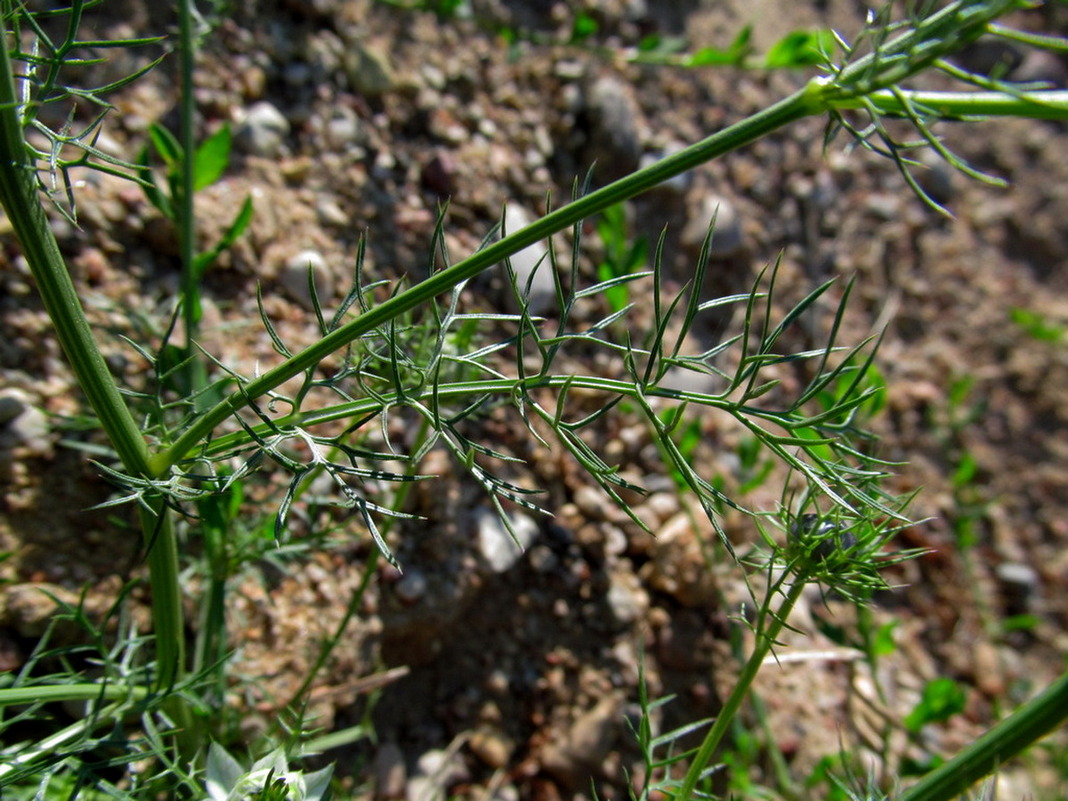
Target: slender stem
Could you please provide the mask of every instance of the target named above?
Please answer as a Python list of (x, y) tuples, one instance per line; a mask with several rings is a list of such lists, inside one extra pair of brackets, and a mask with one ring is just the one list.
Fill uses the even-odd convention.
[(897, 801), (948, 801), (964, 794), (974, 783), (996, 771), (1012, 757), (1068, 720), (1068, 673), (1065, 673), (1042, 692), (965, 748), (954, 757), (927, 775), (900, 795)]
[[(0, 200), (13, 227), (59, 341), (75, 375), (126, 470), (137, 476), (150, 475), (150, 455), (145, 441), (127, 407), (95, 341), (89, 323), (42, 206), (35, 176), (35, 166), (29, 157), (20, 118), (20, 105), (15, 89), (10, 55), (5, 42), (0, 53)], [(182, 609), (178, 599), (178, 562), (173, 528), (161, 502), (156, 502), (152, 510), (142, 509), (142, 522), (155, 598), (153, 610), (160, 670), (159, 687), (169, 687), (179, 678), (184, 667)]]
[(778, 637), (805, 587), (805, 575), (796, 575), (779, 607), (774, 613), (770, 611), (771, 599), (776, 589), (771, 589), (760, 613), (761, 618), (766, 622), (766, 628), (757, 623), (757, 645), (743, 669), (723, 706), (718, 713), (715, 721), (695, 755), (681, 787), (674, 797), (679, 801), (689, 801), (693, 796), (696, 787), (732, 724), (767, 656), (776, 643)]
[[(319, 651), (315, 662), (307, 672), (299, 687), (292, 695), (286, 705), (287, 708), (294, 708), (305, 699), (316, 679), (340, 641), (349, 624), (358, 611), (368, 588), (377, 571), (378, 564), (380, 560), (380, 549), (372, 548), (362, 571), (360, 583), (351, 595), (342, 618), (331, 635), (319, 645)], [(275, 726), (283, 726), (283, 721), (276, 718)], [(388, 522), (394, 518), (387, 518)]]
[[(880, 113), (888, 115), (904, 115), (907, 111), (902, 102), (902, 97), (915, 108), (926, 110), (941, 118), (952, 119), (993, 116), (1008, 116), (1020, 118), (1047, 119), (1068, 119), (1068, 90), (1044, 90), (1015, 94), (993, 91), (964, 91), (960, 92), (900, 90), (898, 95), (890, 91), (878, 91), (867, 97)], [(858, 98), (834, 102), (835, 108), (860, 108), (864, 102)]]
[[(801, 118), (835, 108), (857, 107), (865, 93), (858, 90), (846, 92), (822, 79), (813, 79), (801, 90), (770, 107), (648, 167), (566, 205), (364, 313), (250, 383), (202, 415), (170, 448), (153, 458), (154, 473), (159, 476), (190, 453), (212, 430), (238, 409), (319, 363), (323, 358), (384, 323), (493, 266), (526, 247), (572, 225), (581, 220), (644, 191), (690, 169), (739, 148)], [(955, 116), (994, 114), (1041, 117), (1068, 118), (1068, 92), (1033, 92), (1020, 97), (998, 92), (924, 92), (904, 93), (917, 104)], [(870, 95), (877, 106), (892, 114), (902, 110), (901, 98), (874, 85)], [(844, 74), (855, 81), (870, 60), (862, 58), (857, 67), (849, 67)], [(913, 32), (900, 37), (915, 48)], [(922, 68), (923, 63), (911, 65), (914, 71)]]
[(155, 475), (161, 475), (191, 452), (212, 430), (240, 408), (292, 378), (314, 367), (327, 356), (376, 328), (482, 272), (527, 247), (594, 214), (726, 153), (733, 151), (801, 118), (825, 110), (819, 101), (819, 92), (806, 88), (754, 115), (654, 164), (574, 201), (374, 307), (248, 384), (202, 415), (170, 448), (154, 457), (153, 467)]
[(181, 597), (177, 543), (173, 522), (173, 516), (160, 499), (150, 500), (151, 508), (140, 508), (140, 521), (146, 545), (152, 592), (153, 627), (155, 639), (158, 676), (156, 685), (162, 689), (170, 689), (183, 677), (185, 669), (185, 640), (184, 617)]
[[(250, 428), (256, 434), (267, 438), (273, 431), (295, 427), (311, 427), (339, 420), (359, 418), (403, 401), (412, 403), (437, 401), (446, 402), (487, 395), (510, 396), (520, 390), (528, 392), (537, 389), (582, 389), (635, 398), (641, 396), (661, 398), (718, 409), (730, 414), (765, 419), (782, 427), (790, 426), (789, 413), (742, 405), (728, 397), (662, 387), (640, 387), (630, 381), (597, 376), (569, 375), (544, 375), (524, 379), (516, 378), (488, 379), (428, 386), (420, 390), (406, 390), (402, 397), (397, 391), (319, 409), (297, 412), (272, 422), (271, 426), (260, 424)], [(243, 430), (221, 435), (205, 446), (204, 455), (212, 456), (229, 451), (251, 441), (249, 433)]]
[(36, 703), (50, 703), (60, 701), (91, 701), (104, 699), (113, 701), (127, 699), (141, 701), (146, 699), (150, 692), (148, 688), (132, 686), (127, 684), (78, 683), (74, 684), (38, 685), (0, 689), (0, 708), (15, 705), (24, 705)]
[(180, 161), (180, 185), (175, 201), (182, 275), (182, 311), (185, 328), (191, 385), (195, 392), (207, 385), (207, 372), (205, 363), (194, 343), (197, 339), (201, 312), (199, 297), (199, 277), (195, 271), (196, 220), (194, 200), (196, 164), (195, 122), (196, 104), (193, 80), (196, 56), (192, 0), (181, 0), (177, 3), (179, 20), (180, 103), (179, 139), (183, 155)]
[(227, 542), (229, 527), (221, 528), (212, 523), (205, 522), (201, 529), (208, 571), (206, 588), (200, 601), (199, 622), (193, 655), (192, 670), (198, 674), (211, 668), (216, 699), (221, 698), (225, 690), (226, 684), (223, 661), (226, 655), (225, 601), (226, 589), (230, 569)]

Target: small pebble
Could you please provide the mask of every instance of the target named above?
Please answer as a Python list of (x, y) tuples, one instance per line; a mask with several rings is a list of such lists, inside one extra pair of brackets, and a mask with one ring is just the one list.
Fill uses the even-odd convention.
[(577, 789), (588, 783), (592, 775), (600, 771), (609, 752), (615, 735), (622, 724), (620, 713), (622, 704), (617, 696), (608, 696), (599, 701), (594, 707), (576, 718), (567, 732), (561, 737), (556, 738), (543, 750), (542, 765), (545, 770), (571, 789)]
[(7, 424), (18, 417), (29, 408), (28, 404), (20, 397), (22, 393), (14, 394), (9, 392), (0, 397), (0, 427)]
[(416, 603), (424, 597), (428, 589), (428, 581), (426, 576), (420, 569), (410, 567), (394, 585), (394, 591), (397, 597), (404, 603), (410, 605)]
[(273, 158), (281, 155), (290, 127), (286, 117), (273, 105), (265, 101), (259, 101), (247, 108), (234, 133), (234, 143), (238, 149), (248, 154), (268, 158)]
[(542, 545), (537, 545), (530, 549), (528, 558), (531, 566), (537, 573), (549, 573), (555, 571), (559, 566), (559, 559), (548, 546)]
[(320, 304), (327, 303), (333, 294), (332, 277), (325, 259), (317, 250), (304, 250), (289, 259), (279, 277), (279, 281), (291, 297), (307, 310), (313, 309), (312, 298), (308, 283), (308, 269), (312, 271), (315, 288)]
[(589, 139), (585, 160), (589, 163), (596, 163), (594, 174), (597, 181), (601, 183), (618, 178), (637, 169), (641, 156), (641, 137), (639, 129), (641, 115), (630, 84), (613, 75), (606, 75), (595, 80), (587, 87), (584, 100)]
[(366, 97), (375, 98), (392, 91), (396, 85), (395, 71), (386, 52), (377, 46), (357, 41), (349, 42), (343, 56), (344, 72), (353, 90)]
[(485, 684), (486, 690), (492, 694), (499, 696), (507, 696), (511, 684), (508, 675), (504, 670), (499, 669), (495, 669), (487, 676)]
[(947, 204), (954, 196), (954, 183), (955, 169), (937, 154), (929, 150), (924, 150), (919, 159), (924, 166), (914, 169), (913, 174), (920, 187), (936, 202), (943, 205)]
[(394, 743), (383, 743), (375, 754), (372, 766), (372, 771), (375, 781), (375, 799), (395, 799), (404, 797), (407, 778), (404, 756), (400, 748)]
[(504, 573), (514, 565), (528, 546), (532, 544), (538, 534), (538, 524), (528, 516), (516, 512), (509, 516), (518, 544), (497, 513), (489, 508), (483, 507), (476, 511), (478, 544), (481, 555), (494, 573)]
[(334, 109), (331, 117), (326, 121), (325, 130), (327, 144), (333, 148), (343, 150), (352, 145), (362, 143), (363, 135), (360, 121), (355, 112), (343, 105)]
[[(516, 277), (517, 284), (520, 292), (526, 292), (530, 314), (543, 315), (556, 310), (556, 296), (555, 281), (552, 274), (553, 267), (549, 262), (547, 245), (543, 242), (539, 241), (512, 255), (509, 260)], [(527, 211), (517, 204), (509, 204), (506, 209), (504, 223), (505, 233), (513, 233), (530, 224), (534, 219)], [(506, 288), (506, 301), (512, 312), (518, 312), (518, 305), (511, 290)]]
[(30, 403), (29, 397), (17, 389), (7, 389), (0, 398), (0, 448), (9, 448), (18, 446), (26, 449), (26, 455), (48, 458), (52, 453), (53, 448), (48, 417), (45, 412)]
[(350, 218), (336, 201), (330, 198), (324, 198), (317, 199), (315, 208), (318, 220), (324, 225), (329, 226), (340, 227), (347, 226), (350, 222)]
[(491, 768), (498, 769), (505, 767), (508, 763), (515, 749), (515, 742), (495, 727), (487, 726), (480, 728), (473, 733), (468, 743), (471, 750), (479, 760)]
[(423, 187), (439, 196), (451, 196), (457, 192), (457, 181), (458, 165), (455, 158), (447, 151), (440, 151), (424, 166), (421, 172), (421, 180)]
[(997, 577), (1001, 583), (1006, 612), (1011, 615), (1029, 614), (1032, 610), (1034, 598), (1038, 589), (1040, 579), (1037, 572), (1029, 565), (1017, 562), (1007, 562), (997, 566), (996, 571)]
[(642, 588), (639, 580), (633, 572), (617, 570), (611, 573), (609, 588), (606, 596), (606, 600), (615, 622), (621, 626), (625, 626), (642, 618), (649, 607), (649, 596)]
[(574, 504), (585, 518), (589, 520), (604, 520), (607, 505), (610, 501), (599, 488), (588, 485), (583, 485), (574, 493)]
[(705, 195), (693, 210), (680, 236), (681, 245), (692, 252), (700, 252), (710, 225), (715, 222), (709, 253), (711, 258), (728, 259), (740, 253), (744, 244), (744, 234), (740, 217), (733, 202), (725, 197), (714, 193)]

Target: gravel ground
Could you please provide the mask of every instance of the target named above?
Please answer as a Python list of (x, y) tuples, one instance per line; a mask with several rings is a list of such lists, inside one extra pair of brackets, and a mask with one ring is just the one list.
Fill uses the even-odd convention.
[[(894, 570), (898, 590), (875, 599), (874, 623), (893, 623), (897, 648), (873, 667), (832, 636), (855, 625), (855, 612), (835, 599), (806, 598), (782, 655), (759, 679), (767, 727), (752, 721), (758, 740), (773, 739), (798, 783), (844, 744), (891, 773), (929, 753), (950, 753), (1060, 672), (1068, 645), (1068, 349), (1028, 334), (1011, 316), (1022, 308), (1055, 325), (1068, 325), (1068, 145), (1063, 124), (1009, 121), (938, 130), (972, 164), (1010, 182), (1006, 189), (972, 182), (933, 161), (919, 174), (927, 190), (954, 213), (941, 217), (914, 198), (892, 165), (837, 143), (822, 153), (822, 123), (808, 120), (634, 201), (627, 210), (634, 234), (653, 238), (666, 226), (665, 261), (675, 282), (691, 268), (711, 213), (720, 210), (708, 296), (747, 290), (759, 270), (780, 256), (781, 303), (795, 301), (830, 276), (857, 276), (845, 333), (854, 342), (886, 326), (878, 367), (888, 384), (887, 408), (873, 423), (888, 457), (902, 461), (894, 491), (921, 490), (899, 544), (932, 552)], [(562, 45), (573, 16), (566, 3), (473, 1), (479, 21), (521, 26), (546, 42), (507, 44), (478, 24), (359, 0), (240, 1), (206, 39), (196, 78), (201, 131), (232, 124), (237, 152), (223, 180), (198, 196), (202, 243), (214, 242), (248, 195), (256, 205), (251, 227), (206, 278), (204, 346), (227, 366), (247, 374), (276, 360), (256, 310), (256, 285), (263, 286), (267, 313), (293, 349), (317, 338), (305, 275), (310, 261), (322, 296), (336, 303), (344, 295), (361, 235), (368, 234), (368, 274), (390, 280), (423, 275), (438, 206), (449, 199), (445, 241), (454, 259), (475, 249), (508, 203), (510, 228), (536, 216), (548, 193), (566, 199), (574, 178), (595, 161), (603, 182), (759, 109), (801, 84), (803, 75), (629, 65), (619, 54), (648, 32), (684, 37), (690, 47), (728, 42), (749, 18), (761, 49), (794, 28), (817, 24), (856, 30), (853, 3), (608, 1), (591, 4), (603, 50)], [(738, 571), (724, 558), (709, 566), (700, 543), (712, 536), (665, 477), (646, 426), (622, 411), (597, 432), (605, 452), (650, 492), (634, 510), (658, 535), (647, 536), (559, 453), (531, 446), (504, 415), (485, 421), (487, 441), (527, 459), (553, 518), (513, 515), (528, 548), (516, 551), (485, 497), (437, 450), (421, 468), (442, 478), (417, 490), (410, 505), (427, 521), (398, 527), (391, 538), (405, 573), (383, 567), (311, 697), (317, 726), (328, 731), (360, 723), (367, 709), (367, 675), (390, 669), (372, 716), (378, 740), (341, 750), (338, 772), (382, 798), (473, 797), (548, 801), (589, 795), (620, 799), (639, 762), (624, 720), (635, 715), (640, 653), (651, 694), (679, 696), (664, 712), (663, 727), (714, 714), (738, 667), (729, 622), (747, 596)], [(90, 608), (103, 611), (123, 579), (143, 573), (134, 535), (110, 513), (84, 510), (108, 497), (109, 487), (69, 442), (95, 440), (70, 422), (82, 406), (9, 231), (4, 229), (0, 276), (0, 484), (0, 549), (13, 555), (0, 566), (0, 669), (18, 669), (43, 629), (51, 604), (38, 587), (72, 600), (86, 583)], [(238, 703), (250, 736), (275, 716), (314, 658), (314, 644), (339, 623), (372, 546), (362, 530), (314, 510), (295, 523), (303, 531), (317, 514), (342, 537), (278, 569), (257, 562), (234, 580), (230, 614), (237, 675), (252, 678)], [(79, 226), (56, 217), (56, 233), (116, 371), (137, 387), (145, 368), (114, 334), (157, 337), (179, 277), (174, 233), (136, 186), (93, 173), (78, 188)], [(99, 146), (129, 157), (141, 149), (150, 123), (176, 119), (174, 59), (119, 94)], [(967, 690), (967, 710), (912, 744), (884, 723), (911, 710), (925, 681), (949, 675)], [(744, 481), (740, 431), (709, 417), (695, 457), (702, 471), (736, 487)], [(1007, 797), (1063, 798), (1067, 780), (1041, 755), (1003, 771), (998, 789)], [(1063, 60), (976, 48), (965, 55), (973, 66), (1004, 58), (1016, 77), (1066, 82)], [(102, 36), (166, 29), (160, 13), (132, 0), (105, 7)], [(500, 276), (473, 281), (466, 301), (479, 308), (502, 303)], [(1021, 25), (1063, 31), (1064, 6), (1030, 12)], [(740, 516), (725, 523), (739, 545), (757, 538), (753, 524)], [(773, 476), (745, 500), (766, 507), (779, 499)], [(789, 347), (811, 348), (819, 330), (792, 333)], [(276, 486), (252, 486), (249, 501), (269, 503)], [(724, 317), (697, 336), (712, 341), (732, 324)], [(592, 227), (584, 248), (584, 270), (599, 253)], [(773, 767), (761, 756), (751, 768), (758, 780)]]

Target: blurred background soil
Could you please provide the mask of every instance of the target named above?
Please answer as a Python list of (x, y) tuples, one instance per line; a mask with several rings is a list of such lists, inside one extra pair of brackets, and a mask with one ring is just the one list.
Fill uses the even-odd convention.
[[(948, 147), (1008, 187), (984, 186), (921, 154), (916, 178), (952, 217), (923, 205), (892, 164), (839, 139), (824, 150), (822, 121), (809, 119), (629, 203), (630, 234), (655, 241), (665, 227), (665, 264), (677, 284), (692, 270), (708, 221), (719, 210), (707, 295), (746, 291), (762, 268), (778, 259), (782, 308), (832, 276), (857, 279), (842, 338), (851, 343), (886, 329), (876, 366), (888, 385), (886, 409), (872, 421), (885, 457), (901, 463), (891, 490), (919, 492), (899, 545), (931, 549), (929, 555), (895, 568), (866, 625), (843, 603), (813, 595), (799, 612), (798, 629), (759, 680), (763, 713), (747, 713), (754, 746), (733, 756), (757, 783), (773, 783), (777, 761), (789, 767), (795, 794), (844, 746), (891, 775), (953, 751), (1062, 672), (1068, 642), (1068, 142), (1063, 123), (1012, 120), (938, 126)], [(762, 2), (472, 0), (473, 18), (449, 18), (363, 0), (239, 0), (211, 20), (195, 78), (201, 135), (233, 125), (236, 151), (223, 181), (197, 195), (201, 242), (212, 243), (249, 194), (256, 207), (250, 230), (205, 278), (205, 347), (230, 368), (248, 374), (277, 360), (254, 305), (259, 284), (274, 324), (293, 350), (316, 339), (305, 274), (310, 260), (325, 299), (335, 304), (347, 290), (360, 236), (367, 235), (369, 276), (391, 280), (424, 275), (438, 208), (448, 199), (445, 241), (454, 261), (474, 250), (508, 204), (511, 226), (570, 196), (573, 181), (595, 163), (595, 182), (605, 182), (742, 118), (801, 86), (805, 74), (638, 65), (623, 58), (645, 36), (677, 37), (689, 49), (727, 46), (749, 21), (758, 53), (795, 29), (834, 26), (848, 36), (861, 25), (860, 3)], [(437, 451), (422, 471), (442, 474), (411, 502), (427, 522), (397, 527), (392, 540), (405, 573), (383, 568), (312, 694), (314, 725), (330, 732), (370, 719), (378, 736), (330, 755), (357, 791), (393, 797), (439, 791), (474, 797), (551, 799), (625, 794), (624, 770), (641, 770), (625, 721), (636, 716), (639, 653), (651, 694), (679, 696), (663, 712), (662, 728), (714, 714), (746, 646), (730, 621), (748, 597), (739, 571), (720, 550), (709, 567), (699, 542), (710, 537), (662, 469), (647, 427), (624, 412), (603, 426), (603, 452), (652, 493), (633, 502), (658, 537), (649, 537), (610, 504), (564, 456), (524, 442), (512, 418), (487, 421), (490, 441), (527, 459), (552, 519), (517, 515), (530, 544), (515, 552), (484, 497)], [(89, 511), (112, 491), (76, 444), (102, 444), (76, 423), (84, 409), (5, 220), (0, 258), (0, 480), (1, 486), (0, 669), (20, 669), (54, 606), (40, 588), (73, 601), (87, 584), (86, 606), (103, 615), (123, 581), (145, 575), (138, 536), (125, 510)], [(231, 630), (236, 675), (251, 679), (236, 701), (248, 736), (258, 731), (299, 684), (319, 642), (339, 622), (372, 546), (361, 527), (312, 508), (296, 521), (294, 538), (324, 520), (332, 536), (278, 568), (256, 561), (232, 580)], [(175, 233), (133, 184), (88, 172), (77, 189), (78, 225), (55, 216), (57, 234), (115, 372), (137, 387), (146, 366), (116, 334), (150, 342), (161, 333), (179, 278)], [(176, 122), (176, 57), (119, 94), (98, 146), (130, 158), (144, 145), (149, 124)], [(727, 421), (708, 417), (696, 456), (701, 472), (737, 489), (760, 467), (742, 458), (747, 442)], [(1003, 797), (1066, 797), (1064, 737), (1001, 773)], [(925, 682), (943, 675), (966, 691), (965, 712), (911, 740), (887, 722), (907, 715)], [(962, 53), (965, 66), (1065, 86), (1065, 60), (1003, 44)], [(170, 32), (172, 21), (149, 3), (111, 2), (85, 16), (96, 37)], [(850, 643), (858, 624), (885, 628), (896, 644), (874, 666)], [(1024, 28), (1064, 32), (1066, 6), (1052, 3), (1013, 20)], [(465, 302), (484, 310), (502, 302), (501, 276), (473, 281)], [(817, 344), (829, 323), (837, 287), (819, 319), (784, 343), (800, 350)], [(580, 5), (598, 25), (583, 47), (565, 44)], [(251, 515), (269, 515), (277, 484), (250, 488)], [(739, 548), (759, 537), (751, 520), (731, 517), (726, 528)], [(769, 509), (778, 499), (774, 472), (744, 500)], [(363, 677), (394, 668), (371, 713)], [(601, 244), (588, 225), (581, 270), (590, 278)], [(117, 78), (140, 62), (136, 52), (98, 70)], [(732, 329), (722, 318), (700, 335), (711, 342)], [(525, 34), (512, 44), (499, 34), (505, 27)]]

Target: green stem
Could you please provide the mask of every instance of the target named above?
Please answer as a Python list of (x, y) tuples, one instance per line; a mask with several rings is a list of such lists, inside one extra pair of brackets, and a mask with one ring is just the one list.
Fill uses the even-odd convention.
[(142, 701), (149, 697), (150, 689), (142, 687), (132, 687), (126, 684), (79, 683), (77, 684), (45, 685), (34, 685), (0, 690), (0, 708), (15, 705), (26, 705), (36, 703), (50, 703), (62, 701), (131, 700)]
[(687, 801), (692, 798), (698, 784), (736, 717), (738, 712), (766, 658), (776, 643), (790, 613), (802, 594), (806, 583), (804, 575), (795, 575), (783, 601), (775, 612), (770, 611), (771, 598), (776, 594), (776, 586), (770, 589), (755, 628), (757, 632), (757, 644), (714, 722), (692, 761), (681, 787), (674, 797), (678, 801)]
[(928, 774), (898, 797), (897, 801), (948, 801), (962, 795), (977, 781), (995, 772), (1012, 757), (1068, 720), (1068, 673), (1065, 673), (1040, 694), (1028, 702), (961, 751), (953, 758)]
[(153, 626), (156, 648), (158, 677), (157, 686), (162, 689), (170, 689), (183, 677), (185, 669), (185, 637), (183, 609), (181, 599), (177, 543), (173, 523), (173, 515), (166, 509), (162, 499), (152, 499), (150, 509), (142, 507), (140, 511), (140, 521), (146, 544), (152, 594)]
[[(297, 690), (293, 693), (285, 707), (294, 709), (307, 697), (316, 679), (341, 640), (349, 624), (356, 615), (373, 578), (376, 574), (380, 556), (379, 548), (372, 548), (364, 566), (359, 586), (353, 591), (341, 620), (332, 634), (319, 645), (319, 651), (315, 662), (304, 678)], [(275, 719), (276, 728), (284, 725), (282, 719)], [(387, 522), (394, 518), (386, 518)]]
[(195, 345), (198, 335), (201, 308), (199, 300), (199, 277), (195, 272), (196, 222), (194, 199), (196, 163), (194, 73), (196, 54), (192, 0), (181, 0), (177, 3), (179, 20), (180, 104), (179, 139), (183, 155), (180, 161), (180, 185), (177, 192), (175, 214), (178, 231), (182, 276), (182, 309), (187, 345), (186, 357), (190, 359), (188, 369), (192, 389), (197, 392), (207, 386), (207, 372), (205, 363)]
[[(269, 437), (272, 431), (298, 427), (307, 428), (334, 421), (359, 418), (402, 402), (425, 403), (433, 401), (446, 402), (487, 395), (511, 396), (518, 390), (528, 392), (538, 389), (581, 389), (634, 398), (641, 396), (669, 399), (682, 403), (691, 403), (717, 409), (736, 416), (765, 419), (779, 426), (790, 426), (792, 421), (783, 413), (754, 406), (741, 405), (733, 398), (662, 387), (642, 387), (629, 380), (577, 375), (543, 375), (524, 379), (516, 378), (487, 379), (430, 386), (417, 390), (405, 390), (403, 395), (396, 391), (354, 401), (288, 415), (271, 423), (254, 425), (250, 430), (259, 436)], [(210, 457), (251, 442), (250, 434), (242, 430), (221, 435), (205, 446), (204, 455)]]
[(211, 668), (213, 679), (215, 701), (221, 699), (226, 687), (224, 664), (226, 653), (225, 600), (229, 571), (229, 559), (226, 540), (229, 530), (219, 530), (207, 524), (202, 532), (208, 571), (206, 588), (200, 602), (199, 622), (193, 657), (193, 671), (199, 674)]
[[(0, 200), (13, 227), (59, 341), (77, 379), (126, 470), (136, 476), (151, 475), (149, 450), (94, 340), (91, 328), (42, 206), (36, 180), (35, 166), (30, 160), (20, 118), (20, 103), (15, 88), (10, 54), (5, 42), (0, 55)], [(155, 598), (153, 609), (159, 664), (159, 687), (169, 687), (181, 676), (184, 662), (184, 638), (181, 606), (178, 602), (178, 568), (173, 528), (161, 501), (150, 501), (151, 509), (142, 509), (142, 522)]]
[(513, 254), (602, 210), (639, 194), (673, 177), (754, 141), (794, 121), (825, 110), (819, 101), (819, 85), (811, 85), (814, 89), (803, 89), (768, 108), (648, 167), (595, 191), (564, 206), (367, 311), (248, 384), (205, 413), (169, 449), (153, 457), (154, 474), (161, 475), (192, 452), (212, 430), (239, 409), (289, 380), (314, 367), (327, 356), (380, 326), (499, 263)]
[[(998, 116), (1039, 119), (1068, 119), (1068, 90), (1045, 90), (1014, 94), (992, 91), (957, 92), (900, 90), (899, 95), (889, 91), (880, 91), (869, 95), (868, 99), (880, 113), (893, 116), (907, 114), (902, 98), (919, 110), (928, 110), (937, 117), (951, 119)], [(858, 98), (834, 102), (837, 109), (860, 108), (865, 104)]]
[(5, 46), (0, 57), (0, 199), (18, 239), (60, 343), (83, 390), (126, 467), (143, 474), (148, 468), (148, 449), (95, 342), (88, 322), (41, 203), (36, 178), (36, 166), (30, 160), (23, 132), (9, 53)]

